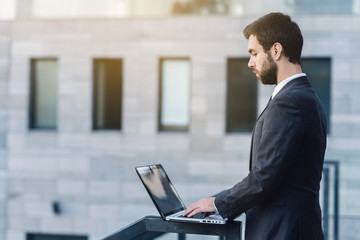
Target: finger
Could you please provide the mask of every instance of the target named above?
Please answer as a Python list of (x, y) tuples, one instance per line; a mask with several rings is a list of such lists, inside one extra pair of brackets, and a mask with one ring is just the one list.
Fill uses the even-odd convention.
[(183, 213), (183, 216), (186, 216), (194, 210), (192, 209), (190, 205)]
[(198, 209), (193, 210), (192, 212), (188, 214), (188, 217), (191, 217), (200, 212), (200, 210)]
[(197, 207), (195, 203), (193, 203), (189, 205), (185, 211), (184, 210), (183, 216), (185, 216), (192, 212), (193, 211), (195, 211), (193, 210), (197, 208)]
[(190, 217), (194, 215), (193, 212), (197, 209), (192, 208), (188, 209), (187, 209), (186, 213), (185, 211), (183, 215), (184, 216)]
[(188, 208), (183, 212), (182, 216), (186, 216), (189, 212)]

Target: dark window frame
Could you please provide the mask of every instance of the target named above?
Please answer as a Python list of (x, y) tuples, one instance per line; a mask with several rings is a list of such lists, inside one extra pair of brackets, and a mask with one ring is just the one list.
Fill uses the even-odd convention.
[[(319, 56), (313, 57), (311, 56), (301, 57), (301, 64), (303, 72), (307, 75), (311, 84), (321, 101), (323, 105), (327, 122), (327, 133), (331, 135), (331, 112), (332, 114), (331, 107), (332, 106), (331, 101), (332, 79), (332, 57), (330, 56)], [(318, 84), (317, 79), (319, 78), (312, 78), (312, 74), (307, 71), (304, 62), (306, 62), (307, 61), (327, 61), (328, 67), (328, 89), (327, 96), (324, 96), (324, 94), (322, 90), (321, 92), (317, 86)], [(317, 74), (318, 72), (318, 68), (316, 72)]]
[[(187, 60), (189, 63), (191, 68), (191, 61), (190, 57), (161, 57), (159, 60), (159, 73), (158, 98), (158, 131), (163, 132), (172, 132), (170, 131), (177, 132), (185, 132), (189, 131), (191, 115), (190, 114), (189, 124), (186, 126), (164, 125), (163, 125), (161, 121), (162, 113), (162, 92), (163, 76), (162, 71), (163, 73), (163, 62), (169, 60)], [(189, 90), (190, 92), (190, 99), (191, 97), (191, 86)], [(191, 85), (191, 75), (190, 77), (190, 87)], [(190, 72), (191, 74), (191, 70), (190, 68)]]
[[(124, 59), (122, 58), (109, 58), (100, 57), (96, 58), (92, 58), (92, 73), (93, 74), (92, 79), (92, 130), (95, 131), (118, 131), (122, 130), (123, 119), (123, 105), (124, 77)], [(97, 93), (98, 82), (97, 75), (97, 65), (101, 62), (105, 62), (108, 61), (119, 61), (120, 65), (121, 65), (120, 88), (119, 106), (120, 106), (118, 119), (116, 120), (119, 120), (119, 126), (115, 128), (116, 127), (99, 127), (99, 125), (97, 121), (99, 108), (98, 110), (97, 106), (99, 98), (99, 97)]]
[[(29, 91), (30, 89), (29, 98), (29, 116), (28, 114), (29, 119), (28, 124), (28, 128), (31, 130), (39, 130), (52, 131), (56, 131), (58, 126), (58, 122), (56, 122), (56, 126), (52, 127), (42, 127), (36, 126), (36, 117), (37, 117), (35, 113), (36, 111), (36, 97), (37, 93), (36, 84), (36, 75), (35, 66), (36, 62), (40, 60), (47, 61), (56, 61), (58, 64), (58, 58), (56, 57), (41, 57), (37, 58), (30, 58), (30, 82)], [(58, 71), (56, 74), (58, 75)]]
[(75, 235), (59, 234), (55, 234), (37, 233), (27, 233), (26, 236), (26, 240), (39, 240), (37, 239), (44, 240), (83, 240), (87, 240), (88, 238), (88, 236), (84, 235)]
[[(259, 82), (253, 74), (251, 70), (248, 66), (249, 57), (228, 57), (226, 63), (226, 101), (225, 124), (225, 130), (226, 134), (232, 134), (251, 133), (254, 125), (258, 116), (258, 82)], [(252, 114), (249, 118), (251, 118), (251, 122), (238, 124), (241, 126), (235, 126), (234, 121), (229, 119), (234, 116), (230, 116), (232, 112), (230, 111), (231, 97), (230, 90), (231, 86), (229, 85), (230, 79), (230, 61), (243, 61), (246, 68), (246, 72), (243, 77), (250, 78), (249, 83), (253, 80), (253, 86), (255, 89), (252, 94), (256, 95), (253, 98), (255, 108), (252, 109), (252, 113), (246, 113), (246, 115)], [(251, 99), (246, 99), (246, 101), (251, 101)], [(241, 94), (240, 92), (235, 94)]]

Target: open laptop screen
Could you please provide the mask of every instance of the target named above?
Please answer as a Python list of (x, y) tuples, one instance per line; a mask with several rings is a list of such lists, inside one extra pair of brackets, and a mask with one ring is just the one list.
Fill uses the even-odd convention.
[(166, 173), (160, 164), (152, 165), (140, 167), (137, 167), (136, 170), (144, 185), (161, 215), (164, 217), (169, 215), (180, 211), (186, 208), (172, 184)]

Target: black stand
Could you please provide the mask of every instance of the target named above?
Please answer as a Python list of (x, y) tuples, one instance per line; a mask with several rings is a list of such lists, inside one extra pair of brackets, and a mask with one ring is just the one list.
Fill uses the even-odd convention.
[(147, 216), (118, 231), (104, 238), (103, 240), (146, 240), (153, 239), (157, 237), (166, 233), (178, 233), (178, 240), (186, 240), (186, 234), (198, 234), (207, 235), (220, 236), (220, 239), (229, 240), (241, 240), (241, 221), (236, 221), (230, 222), (226, 224), (211, 224), (195, 223), (164, 221), (160, 217), (154, 216)]

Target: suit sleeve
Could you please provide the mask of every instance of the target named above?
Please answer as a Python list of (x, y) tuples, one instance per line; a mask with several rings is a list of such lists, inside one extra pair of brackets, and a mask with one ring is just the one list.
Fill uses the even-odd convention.
[(230, 189), (222, 192), (216, 197), (215, 204), (221, 216), (229, 219), (233, 219), (253, 206), (264, 203), (269, 200), (280, 187), (292, 163), (296, 157), (299, 147), (303, 138), (304, 128), (300, 109), (292, 98), (288, 97), (285, 98), (273, 99), (263, 114), (263, 122), (262, 126), (256, 126), (254, 131), (260, 131), (261, 135), (256, 137), (256, 142), (253, 146), (252, 168), (247, 176), (240, 182)]

